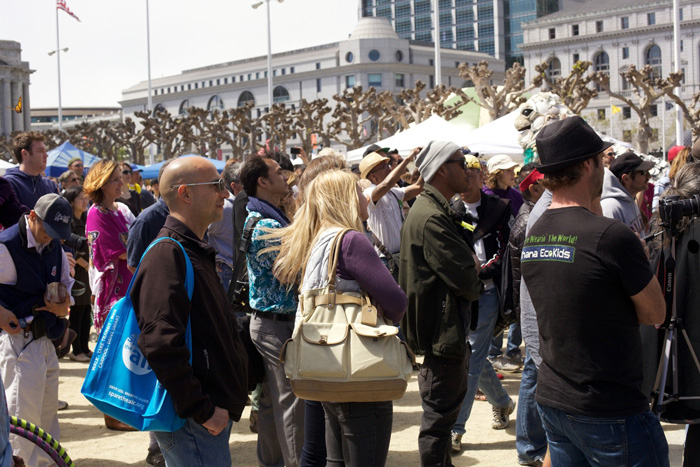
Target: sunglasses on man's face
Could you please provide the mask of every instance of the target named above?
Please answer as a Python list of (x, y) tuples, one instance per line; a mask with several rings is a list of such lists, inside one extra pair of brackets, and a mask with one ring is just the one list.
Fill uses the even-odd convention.
[(224, 179), (217, 179), (219, 180), (209, 182), (193, 183), (187, 184), (171, 185), (171, 188), (177, 188), (180, 186), (186, 186), (211, 185), (216, 185), (215, 188), (219, 191), (224, 192), (222, 191), (226, 191), (226, 185)]
[(124, 175), (131, 175), (132, 173), (132, 171), (130, 170), (123, 170), (122, 173)]

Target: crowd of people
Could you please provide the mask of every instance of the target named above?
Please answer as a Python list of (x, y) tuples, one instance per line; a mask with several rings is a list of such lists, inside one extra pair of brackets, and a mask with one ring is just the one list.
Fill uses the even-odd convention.
[[(473, 404), (484, 400), (492, 406), (492, 430), (506, 429), (516, 413), (515, 457), (520, 465), (669, 465), (668, 445), (657, 417), (650, 410), (651, 391), (644, 385), (642, 328), (664, 323), (667, 309), (657, 275), (660, 241), (659, 201), (671, 194), (687, 200), (700, 193), (700, 144), (669, 150), (670, 169), (650, 184), (651, 162), (628, 150), (617, 154), (578, 116), (545, 125), (536, 138), (539, 163), (520, 165), (507, 155), (480, 155), (446, 141), (428, 141), (403, 158), (395, 151), (371, 144), (360, 163), (350, 167), (341, 155), (327, 148), (311, 159), (301, 148), (293, 159), (269, 145), (239, 162), (229, 161), (221, 174), (205, 157), (183, 157), (167, 161), (147, 187), (135, 165), (103, 159), (87, 169), (77, 157), (56, 181), (44, 177), (47, 157), (44, 136), (33, 131), (14, 136), (14, 154), (19, 165), (0, 178), (0, 370), (8, 413), (33, 422), (60, 440), (57, 411), (68, 406), (58, 399), (59, 357), (90, 363), (90, 335), (100, 331), (113, 305), (124, 296), (133, 277), (131, 297), (141, 331), (137, 345), (186, 424), (174, 433), (151, 432), (146, 462), (159, 466), (232, 465), (228, 436), (247, 404), (251, 404), (250, 430), (257, 434), (257, 459), (260, 466), (382, 466), (388, 460), (394, 402), (309, 401), (297, 397), (279, 356), (301, 320), (299, 294), (327, 286), (330, 249), (340, 231), (336, 291), (365, 292), (387, 320), (399, 327), (399, 338), (422, 359), (414, 366), (422, 402), (417, 464), (449, 467), (462, 445)], [(50, 458), (31, 442), (13, 435), (0, 454), (0, 466), (11, 465), (13, 454), (32, 466), (52, 465)], [(502, 383), (503, 373), (522, 373), (517, 405)], [(185, 259), (180, 244), (193, 264), (194, 288), (189, 298), (185, 285)], [(700, 261), (679, 262), (679, 283), (686, 284)], [(105, 427), (114, 430), (134, 429), (105, 414)], [(691, 466), (695, 455), (688, 443), (685, 462)], [(156, 237), (168, 238), (143, 255)], [(184, 338), (191, 326), (191, 348)], [(691, 231), (691, 219), (679, 231)]]

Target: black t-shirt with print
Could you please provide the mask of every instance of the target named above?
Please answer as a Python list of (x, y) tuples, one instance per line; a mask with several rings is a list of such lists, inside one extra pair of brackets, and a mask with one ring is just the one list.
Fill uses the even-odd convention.
[(647, 409), (647, 399), (641, 391), (642, 375), (641, 345), (638, 322), (631, 296), (641, 292), (652, 278), (652, 273), (639, 239), (629, 228), (619, 221), (595, 215), (581, 206), (546, 210), (530, 230), (521, 253), (522, 274), (531, 296), (537, 316), (543, 362), (539, 370), (536, 398), (539, 403), (566, 411), (601, 417), (630, 415)]

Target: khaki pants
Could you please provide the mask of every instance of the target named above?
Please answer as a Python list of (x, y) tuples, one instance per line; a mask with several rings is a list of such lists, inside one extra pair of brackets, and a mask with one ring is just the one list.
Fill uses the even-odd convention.
[[(59, 367), (55, 349), (51, 341), (45, 336), (34, 341), (31, 331), (26, 339), (23, 333), (12, 335), (5, 333), (0, 334), (0, 371), (5, 389), (9, 415), (24, 419), (42, 428), (58, 441), (60, 434), (57, 412), (58, 400)], [(13, 447), (13, 454), (22, 457), (28, 466), (51, 466), (56, 464), (46, 453), (32, 442), (16, 435), (10, 435), (10, 442)]]

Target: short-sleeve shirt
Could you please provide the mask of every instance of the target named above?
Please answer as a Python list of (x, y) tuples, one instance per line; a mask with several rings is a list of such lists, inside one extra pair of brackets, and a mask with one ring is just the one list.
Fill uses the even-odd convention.
[(372, 193), (377, 186), (373, 184), (362, 192), (369, 200), (368, 208), (369, 216), (367, 223), (370, 230), (375, 234), (390, 253), (397, 253), (400, 249), (401, 237), (400, 233), (403, 222), (403, 207), (402, 203), (405, 195), (405, 189), (393, 187), (381, 198), (375, 204), (371, 198)]
[(521, 256), (522, 272), (536, 310), (540, 339), (540, 351), (543, 361), (539, 369), (536, 398), (539, 403), (566, 411), (601, 417), (631, 415), (648, 409), (647, 397), (642, 393), (642, 354), (638, 320), (631, 297), (642, 291), (654, 276), (639, 240), (629, 228), (619, 221), (595, 215), (581, 206), (546, 210), (526, 236)]

